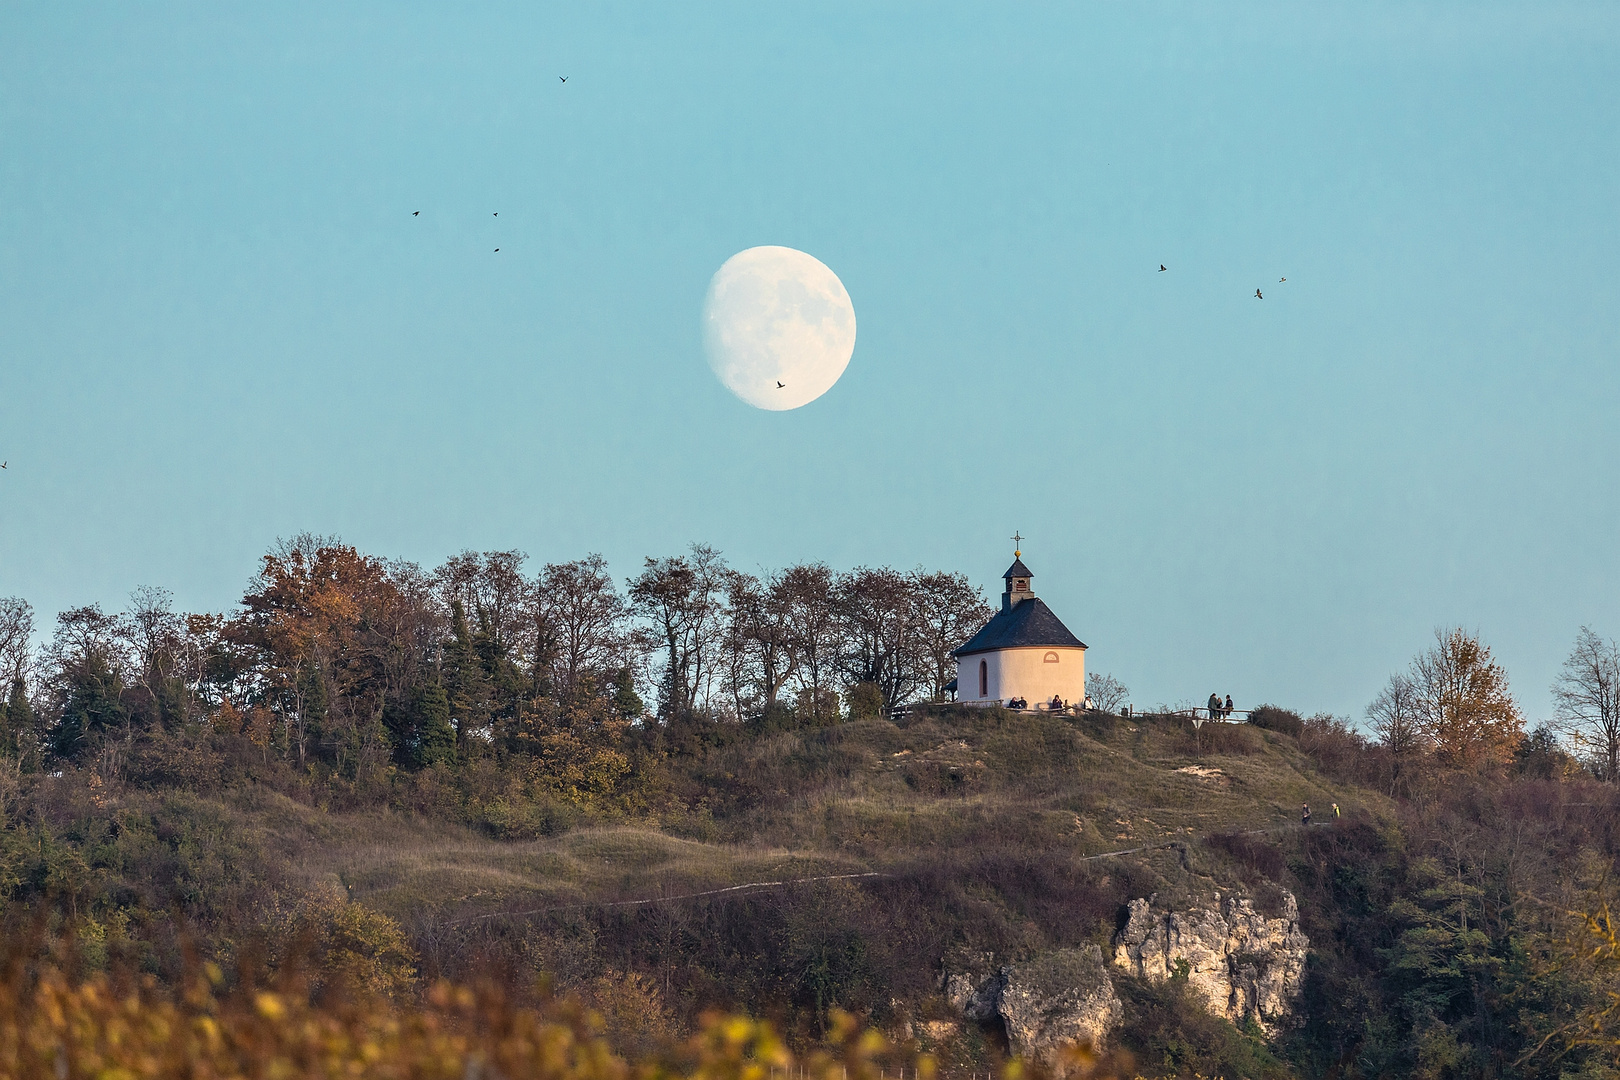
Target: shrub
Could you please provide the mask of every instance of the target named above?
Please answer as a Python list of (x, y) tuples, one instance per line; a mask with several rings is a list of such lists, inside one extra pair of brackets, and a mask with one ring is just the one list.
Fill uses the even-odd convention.
[(1250, 881), (1262, 878), (1278, 880), (1286, 869), (1286, 860), (1280, 847), (1261, 835), (1239, 832), (1214, 833), (1207, 838), (1208, 845), (1229, 855), (1249, 873), (1245, 875), (1245, 880)]
[(1125, 1022), (1116, 1035), (1121, 1045), (1135, 1056), (1137, 1071), (1140, 1077), (1243, 1077), (1252, 1080), (1282, 1080), (1291, 1074), (1271, 1053), (1257, 1031), (1242, 1031), (1226, 1020), (1209, 1013), (1188, 986), (1188, 979), (1178, 971), (1176, 976), (1154, 985), (1138, 979), (1116, 977), (1116, 984), (1125, 1004)]
[(882, 690), (875, 683), (863, 682), (852, 687), (846, 695), (849, 721), (880, 719), (884, 714), (885, 704)]
[(1322, 712), (1304, 720), (1298, 746), (1323, 773), (1341, 781), (1381, 787), (1388, 781), (1390, 770), (1390, 755), (1385, 748), (1371, 744), (1345, 721)]
[(1249, 713), (1249, 723), (1257, 727), (1296, 737), (1300, 735), (1304, 727), (1304, 722), (1297, 712), (1268, 704), (1263, 704)]
[(1264, 744), (1262, 738), (1244, 725), (1205, 722), (1200, 728), (1194, 728), (1190, 722), (1181, 719), (1178, 736), (1174, 745), (1177, 751), (1184, 754), (1250, 756), (1264, 751)]

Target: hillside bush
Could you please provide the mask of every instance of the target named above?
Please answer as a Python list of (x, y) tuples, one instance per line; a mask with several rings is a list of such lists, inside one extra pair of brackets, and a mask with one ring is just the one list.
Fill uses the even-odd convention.
[(1249, 712), (1249, 723), (1257, 727), (1296, 737), (1300, 735), (1304, 727), (1304, 722), (1297, 712), (1268, 704), (1264, 704)]
[(1121, 1043), (1134, 1049), (1138, 1077), (1240, 1077), (1249, 1080), (1289, 1080), (1293, 1073), (1275, 1057), (1258, 1030), (1241, 1030), (1227, 1020), (1211, 1015), (1190, 989), (1184, 971), (1156, 984), (1130, 977), (1115, 977), (1116, 986), (1125, 1006), (1125, 1023), (1115, 1035)]
[(1265, 745), (1262, 737), (1244, 725), (1218, 722), (1206, 722), (1196, 728), (1186, 719), (1178, 718), (1176, 736), (1172, 747), (1178, 753), (1190, 755), (1222, 755), (1249, 756), (1263, 752)]

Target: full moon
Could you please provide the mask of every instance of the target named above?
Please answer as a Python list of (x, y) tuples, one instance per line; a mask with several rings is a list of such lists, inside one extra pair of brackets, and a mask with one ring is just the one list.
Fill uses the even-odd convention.
[(761, 246), (745, 250), (729, 258), (712, 277), (703, 308), (704, 343), (710, 366), (720, 381), (743, 401), (758, 408), (777, 411), (795, 409), (819, 398), (837, 382), (851, 359), (856, 337), (856, 322), (850, 298), (839, 278), (823, 263), (802, 251), (780, 246)]

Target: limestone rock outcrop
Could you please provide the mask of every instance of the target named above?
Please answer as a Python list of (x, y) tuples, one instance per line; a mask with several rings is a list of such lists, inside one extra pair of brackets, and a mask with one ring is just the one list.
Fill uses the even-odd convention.
[(998, 1006), (1012, 1049), (1020, 1055), (1058, 1065), (1057, 1051), (1065, 1045), (1082, 1042), (1101, 1050), (1110, 1032), (1122, 1019), (1123, 1007), (1108, 974), (1101, 949), (1095, 944), (1075, 949), (1058, 950), (1006, 968)]
[(1282, 914), (1273, 918), (1256, 911), (1250, 898), (1236, 894), (1218, 895), (1214, 907), (1155, 912), (1147, 898), (1130, 901), (1128, 923), (1115, 935), (1113, 964), (1149, 981), (1167, 980), (1183, 969), (1190, 988), (1204, 997), (1211, 1012), (1239, 1024), (1252, 1017), (1268, 1034), (1290, 1011), (1301, 986), (1309, 940), (1299, 929), (1297, 904), (1293, 895), (1286, 892)]
[(1059, 1049), (1080, 1041), (1100, 1050), (1122, 1018), (1123, 1006), (1114, 989), (1100, 948), (1094, 944), (1079, 948), (1055, 950), (1023, 963), (1004, 965), (987, 974), (980, 971), (948, 975), (945, 982), (946, 998), (970, 1020), (982, 1021), (1000, 1017), (1012, 1049), (1017, 1054), (1060, 1067)]

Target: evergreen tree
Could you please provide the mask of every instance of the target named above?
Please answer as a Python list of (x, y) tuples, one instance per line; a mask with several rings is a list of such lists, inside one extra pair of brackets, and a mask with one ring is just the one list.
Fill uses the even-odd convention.
[(450, 724), (454, 728), (455, 746), (459, 754), (467, 752), (469, 735), (488, 726), (491, 710), (491, 693), (488, 676), (482, 659), (479, 655), (461, 601), (452, 601), (452, 639), (445, 645), (443, 666), (444, 676), (443, 688), (446, 694)]
[(95, 747), (110, 732), (126, 728), (131, 715), (123, 699), (124, 686), (122, 678), (99, 653), (89, 653), (80, 668), (71, 673), (59, 716), (51, 734), (51, 750), (58, 758), (73, 760), (80, 758)]
[(24, 764), (26, 772), (38, 764), (29, 752), (35, 746), (34, 739), (35, 718), (23, 678), (13, 679), (8, 700), (0, 704), (0, 755), (12, 757)]
[(414, 768), (427, 767), (441, 761), (454, 761), (456, 736), (450, 724), (450, 704), (444, 686), (435, 673), (413, 687), (405, 705), (390, 705), (385, 714), (385, 721), (393, 747), (393, 759), (399, 764)]
[(633, 721), (641, 717), (645, 708), (644, 703), (635, 690), (633, 674), (627, 665), (617, 671), (612, 682), (614, 711), (621, 720)]

